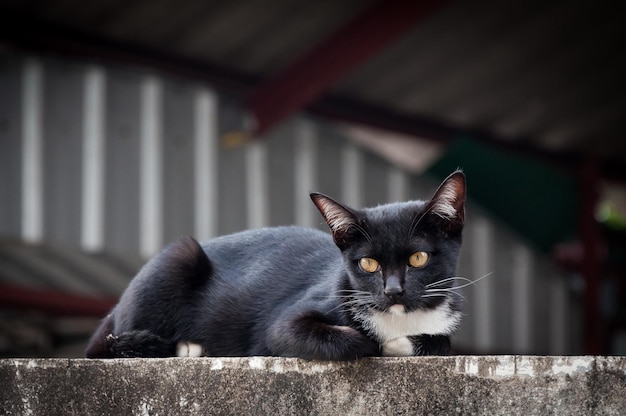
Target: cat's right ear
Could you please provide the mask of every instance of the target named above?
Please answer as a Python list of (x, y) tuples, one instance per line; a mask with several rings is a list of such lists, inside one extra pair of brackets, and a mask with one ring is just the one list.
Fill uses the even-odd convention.
[(310, 193), (310, 197), (324, 218), (332, 233), (335, 242), (340, 249), (345, 248), (348, 243), (349, 232), (353, 226), (357, 224), (358, 220), (357, 214), (349, 208), (342, 205), (326, 195), (318, 193)]
[(466, 180), (465, 176), (461, 170), (457, 170), (447, 177), (442, 183), (429, 203), (427, 211), (453, 224), (462, 226), (465, 221)]

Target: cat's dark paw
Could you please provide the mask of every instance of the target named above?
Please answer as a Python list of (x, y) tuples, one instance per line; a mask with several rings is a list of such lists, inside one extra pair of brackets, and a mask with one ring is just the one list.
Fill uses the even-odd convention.
[(105, 339), (106, 346), (110, 357), (123, 358), (147, 358), (170, 357), (175, 356), (176, 348), (175, 344), (163, 338), (148, 331), (131, 331), (122, 333), (116, 336), (112, 334), (107, 335)]
[(378, 342), (368, 337), (354, 328), (347, 326), (341, 326), (329, 325), (330, 330), (339, 332), (341, 335), (337, 341), (341, 344), (342, 343), (344, 348), (340, 360), (353, 360), (365, 357), (376, 356), (380, 356), (380, 346)]
[(409, 337), (414, 346), (415, 355), (422, 356), (436, 355), (437, 356), (445, 356), (450, 355), (451, 345), (449, 336), (445, 335), (419, 335)]
[(320, 355), (312, 357), (315, 359), (346, 360), (354, 360), (365, 357), (380, 355), (380, 347), (378, 343), (353, 327), (348, 326), (331, 324), (323, 314), (316, 312), (310, 312), (307, 314), (303, 314), (301, 318), (302, 322), (307, 322), (310, 330), (317, 335), (317, 338), (323, 341), (319, 346)]
[(348, 326), (338, 325), (323, 314), (317, 311), (305, 311), (289, 319), (278, 321), (273, 325), (268, 338), (268, 345), (271, 355), (298, 357), (311, 360), (354, 360), (364, 357), (380, 355), (378, 343), (356, 329)]

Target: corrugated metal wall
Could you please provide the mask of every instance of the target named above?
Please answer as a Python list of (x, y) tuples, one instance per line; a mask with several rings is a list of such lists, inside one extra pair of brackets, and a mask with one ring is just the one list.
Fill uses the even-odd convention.
[[(352, 206), (369, 206), (388, 201), (430, 197), (437, 184), (407, 173), (350, 143), (334, 125), (301, 117), (284, 124), (263, 141), (233, 149), (223, 149), (218, 142), (224, 132), (241, 123), (242, 115), (236, 105), (207, 86), (158, 74), (142, 68), (109, 67), (59, 59), (4, 54), (0, 58), (0, 238), (49, 243), (92, 251), (106, 251), (119, 254), (150, 256), (168, 242), (186, 234), (203, 239), (252, 227), (297, 224), (327, 229), (307, 196), (310, 189), (327, 193)], [(579, 352), (574, 310), (565, 281), (549, 263), (470, 203), (460, 275), (475, 279), (490, 273), (490, 277), (464, 290), (467, 301), (466, 318), (455, 342), (472, 352), (567, 354)]]

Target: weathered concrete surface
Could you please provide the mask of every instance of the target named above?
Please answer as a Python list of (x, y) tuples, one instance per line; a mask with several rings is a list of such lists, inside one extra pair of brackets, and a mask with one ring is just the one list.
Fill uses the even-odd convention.
[(350, 363), (310, 362), (294, 359), (270, 358), (194, 358), (93, 360), (57, 359), (22, 359), (0, 360), (0, 401), (3, 415), (147, 415), (210, 414), (267, 414), (271, 415), (304, 414), (376, 415), (387, 414), (513, 414), (528, 415), (563, 414), (626, 414), (626, 357), (549, 357), (505, 356), (461, 357), (392, 358), (368, 359)]

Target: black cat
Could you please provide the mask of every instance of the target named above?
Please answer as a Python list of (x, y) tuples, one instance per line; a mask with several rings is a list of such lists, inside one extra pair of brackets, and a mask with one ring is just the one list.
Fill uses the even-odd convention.
[(464, 220), (465, 176), (458, 170), (444, 181), (430, 201), (412, 201), (359, 210), (348, 208), (321, 194), (314, 193), (310, 196), (332, 230), (332, 237), (320, 231), (296, 227), (279, 227), (248, 231), (217, 238), (201, 244), (190, 238), (173, 243), (149, 261), (132, 281), (116, 306), (92, 337), (86, 352), (87, 357), (232, 356), (282, 356), (327, 360), (347, 360), (370, 356), (447, 355), (450, 349), (449, 337), (461, 321), (460, 297), (453, 288)]

